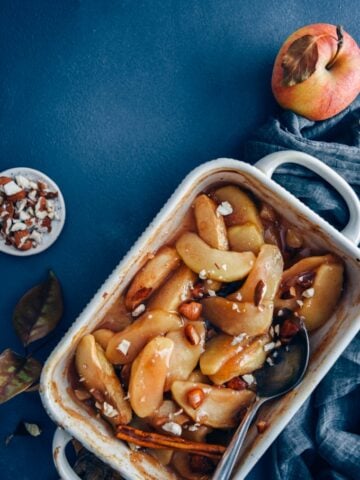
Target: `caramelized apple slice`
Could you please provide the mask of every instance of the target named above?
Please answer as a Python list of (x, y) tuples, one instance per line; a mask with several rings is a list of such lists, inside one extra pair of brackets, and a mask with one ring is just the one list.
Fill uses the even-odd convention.
[(229, 242), (231, 250), (239, 252), (250, 251), (257, 255), (259, 252), (261, 247), (264, 243), (264, 240), (262, 232), (255, 224), (248, 222), (242, 225), (234, 225), (228, 229), (228, 234)]
[(158, 251), (153, 258), (149, 260), (146, 264), (135, 276), (125, 297), (125, 304), (128, 309), (132, 310), (137, 306), (144, 301), (164, 282), (168, 275), (180, 265), (180, 259), (175, 249), (170, 247), (165, 246)]
[(318, 268), (312, 288), (313, 290), (313, 296), (309, 298), (303, 298), (304, 302), (298, 313), (303, 316), (307, 329), (311, 331), (321, 327), (332, 315), (337, 305), (340, 298), (343, 286), (343, 265), (339, 263), (333, 263), (331, 264), (323, 264)]
[(229, 248), (225, 223), (223, 217), (216, 212), (217, 204), (205, 194), (202, 194), (197, 197), (194, 204), (194, 211), (197, 228), (200, 238), (206, 242), (211, 247), (221, 250), (228, 250)]
[[(185, 423), (189, 423), (190, 419), (179, 407), (174, 401), (170, 400), (164, 400), (158, 408), (150, 416), (145, 419), (152, 427), (156, 429), (160, 429), (164, 424), (170, 422), (174, 422), (181, 426), (185, 424)], [(164, 431), (161, 432), (164, 433)]]
[(213, 324), (219, 328), (224, 332), (230, 335), (236, 336), (245, 333), (250, 336), (260, 335), (267, 332), (271, 324), (274, 306), (272, 301), (263, 301), (261, 305), (257, 306), (249, 302), (236, 302), (220, 297), (209, 297), (201, 301), (203, 308), (203, 316)]
[(75, 355), (75, 363), (77, 371), (87, 390), (99, 401), (100, 396), (103, 400), (101, 407), (101, 412), (112, 424), (126, 424), (130, 422), (132, 417), (132, 413), (129, 402), (125, 400), (125, 396), (121, 385), (113, 367), (106, 358), (103, 349), (96, 342), (94, 336), (89, 334), (84, 336), (80, 341), (77, 347)]
[(191, 291), (197, 278), (195, 273), (185, 265), (181, 265), (170, 278), (170, 279), (166, 281), (150, 300), (148, 306), (149, 309), (161, 309), (167, 311), (177, 311), (177, 310), (181, 303), (191, 298)]
[(147, 342), (158, 335), (162, 335), (170, 331), (179, 329), (183, 326), (183, 322), (178, 314), (166, 312), (162, 310), (152, 310), (145, 313), (138, 319), (121, 332), (119, 332), (112, 337), (109, 342), (106, 351), (106, 355), (110, 362), (114, 364), (126, 364), (132, 362)]
[(210, 384), (210, 381), (208, 377), (202, 373), (202, 371), (198, 369), (196, 369), (190, 374), (187, 380), (191, 382), (203, 383), (207, 383)]
[[(193, 322), (189, 322), (180, 330), (170, 332), (165, 336), (174, 342), (174, 348), (171, 356), (165, 387), (165, 391), (169, 390), (174, 380), (187, 380), (189, 376), (196, 366), (199, 360), (201, 354), (204, 350), (205, 336), (205, 324), (201, 321), (195, 321)], [(194, 340), (189, 336), (188, 332), (192, 330), (194, 333)]]
[[(256, 289), (258, 288), (259, 282), (263, 282), (264, 286), (264, 291), (261, 299), (265, 301), (270, 301), (274, 300), (275, 295), (279, 287), (283, 270), (283, 259), (278, 246), (265, 244), (261, 248), (260, 252), (256, 260), (254, 267), (251, 271), (244, 284), (238, 291), (230, 295), (228, 298), (235, 301), (239, 298), (245, 302), (256, 302), (255, 295)], [(237, 296), (239, 292), (241, 296)]]
[[(174, 399), (195, 422), (219, 429), (231, 428), (237, 425), (238, 421), (238, 415), (244, 408), (248, 407), (255, 397), (254, 393), (248, 390), (237, 391), (231, 389), (214, 387), (206, 384), (181, 381), (175, 381), (171, 389)], [(195, 410), (190, 404), (188, 400), (188, 394), (195, 389), (199, 389), (203, 391), (204, 395), (204, 400)]]
[(216, 190), (215, 197), (218, 202), (229, 202), (233, 209), (233, 212), (225, 217), (226, 226), (241, 225), (249, 222), (257, 226), (261, 232), (263, 228), (258, 210), (254, 202), (247, 193), (246, 193), (237, 186), (225, 186)]
[(224, 334), (219, 334), (207, 342), (205, 351), (200, 358), (200, 367), (202, 374), (212, 376), (225, 364), (240, 351), (242, 351), (244, 347), (248, 342), (248, 338), (245, 334), (243, 338), (236, 338), (236, 337)]
[(329, 253), (328, 255), (307, 257), (301, 260), (296, 263), (291, 267), (283, 272), (282, 281), (282, 285), (292, 283), (291, 280), (296, 281), (296, 278), (302, 274), (315, 270), (323, 264), (326, 263), (338, 263), (337, 258)]
[(185, 264), (195, 272), (203, 275), (213, 280), (226, 282), (230, 282), (244, 278), (250, 271), (253, 266), (256, 258), (252, 252), (240, 252), (221, 251), (210, 247), (197, 235), (191, 232), (186, 232), (178, 240), (176, 244), (177, 251), (182, 258)]
[(110, 340), (115, 334), (112, 330), (103, 328), (97, 330), (92, 333), (97, 343), (98, 343), (105, 351)]
[(264, 350), (264, 345), (270, 342), (270, 337), (267, 335), (263, 335), (252, 339), (243, 349), (233, 356), (224, 364), (220, 368), (214, 375), (210, 375), (210, 379), (217, 385), (220, 385), (230, 380), (235, 377), (253, 372), (262, 366), (266, 359), (266, 353)]
[(149, 416), (160, 406), (163, 400), (163, 392), (170, 359), (174, 344), (172, 340), (159, 336), (152, 339), (144, 348), (132, 364), (129, 387), (130, 403), (135, 413), (141, 418)]

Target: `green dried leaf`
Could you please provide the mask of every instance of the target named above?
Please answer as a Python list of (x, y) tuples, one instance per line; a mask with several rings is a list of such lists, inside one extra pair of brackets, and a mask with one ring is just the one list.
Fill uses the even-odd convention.
[(318, 59), (318, 48), (317, 44), (318, 36), (310, 35), (304, 35), (293, 42), (284, 56), (282, 64), (283, 72), (283, 86), (293, 86), (306, 80), (314, 73)]
[(7, 348), (0, 356), (0, 404), (5, 402), (30, 387), (33, 383), (39, 379), (42, 366), (38, 361), (32, 358), (24, 358)]
[(75, 463), (74, 468), (75, 473), (83, 480), (122, 480), (122, 477), (110, 467), (97, 458), (97, 457), (82, 447), (78, 453), (78, 457)]
[(32, 288), (21, 298), (15, 309), (13, 316), (13, 324), (16, 332), (23, 344), (25, 346), (44, 337), (56, 327), (63, 313), (63, 302), (60, 284), (54, 273), (50, 271), (47, 279), (43, 283)]

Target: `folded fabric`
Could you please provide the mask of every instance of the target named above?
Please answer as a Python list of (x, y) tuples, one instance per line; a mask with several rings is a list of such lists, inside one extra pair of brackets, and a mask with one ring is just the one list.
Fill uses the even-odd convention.
[[(313, 394), (291, 421), (273, 445), (273, 478), (279, 480), (336, 479), (360, 479), (360, 335), (359, 333)], [(360, 96), (350, 107), (332, 119), (320, 122), (313, 122), (288, 111), (284, 112), (277, 118), (272, 118), (245, 143), (242, 158), (252, 164), (267, 154), (286, 149), (303, 151), (319, 158), (335, 170), (349, 182), (360, 197)], [(340, 230), (346, 223), (348, 218), (347, 207), (337, 193), (321, 179), (305, 169), (284, 165), (277, 170), (273, 178)]]

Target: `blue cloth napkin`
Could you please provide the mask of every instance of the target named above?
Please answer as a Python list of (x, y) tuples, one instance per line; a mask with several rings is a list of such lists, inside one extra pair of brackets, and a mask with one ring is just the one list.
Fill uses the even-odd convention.
[[(295, 480), (360, 479), (360, 335), (359, 333), (313, 394), (290, 422), (273, 446), (273, 478), (277, 480)], [(276, 118), (272, 118), (252, 136), (244, 146), (243, 158), (252, 163), (270, 153), (286, 149), (293, 149), (302, 151), (318, 157), (344, 177), (360, 196), (360, 96), (347, 110), (328, 120), (320, 122), (313, 122), (288, 111), (282, 113)], [(321, 179), (308, 171), (292, 166), (283, 166), (277, 170), (274, 179), (280, 183), (336, 227), (340, 230), (347, 222), (347, 209), (344, 203), (335, 192)]]

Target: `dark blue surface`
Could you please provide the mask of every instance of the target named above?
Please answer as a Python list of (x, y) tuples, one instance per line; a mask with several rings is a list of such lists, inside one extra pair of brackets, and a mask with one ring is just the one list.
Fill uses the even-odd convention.
[[(149, 1), (11, 1), (0, 4), (0, 170), (15, 166), (28, 166), (42, 170), (54, 179), (62, 189), (68, 209), (67, 223), (61, 237), (51, 249), (41, 255), (28, 258), (0, 256), (0, 319), (1, 323), (0, 350), (9, 347), (22, 352), (11, 325), (12, 310), (22, 293), (42, 279), (49, 267), (53, 268), (62, 281), (66, 303), (65, 315), (51, 343), (37, 355), (43, 360), (113, 268), (154, 216), (186, 173), (204, 161), (221, 156), (240, 158), (242, 141), (276, 109), (270, 90), (270, 79), (273, 60), (284, 38), (301, 25), (318, 22), (341, 23), (358, 42), (359, 15), (356, 1), (226, 1), (155, 0)], [(57, 479), (51, 456), (51, 439), (54, 427), (43, 411), (37, 394), (28, 393), (0, 406), (0, 480)], [(39, 422), (45, 431), (39, 438), (15, 438), (9, 447), (5, 448), (2, 439), (13, 430), (20, 419)], [(268, 454), (248, 477), (253, 480), (266, 475)]]

